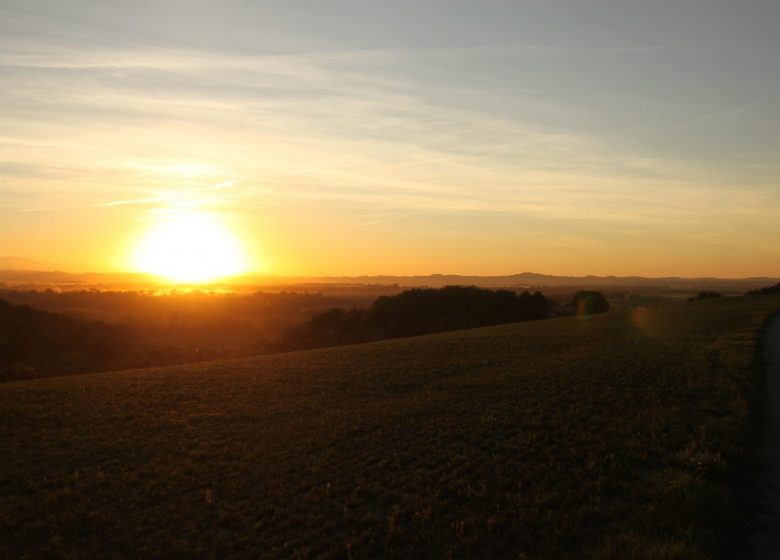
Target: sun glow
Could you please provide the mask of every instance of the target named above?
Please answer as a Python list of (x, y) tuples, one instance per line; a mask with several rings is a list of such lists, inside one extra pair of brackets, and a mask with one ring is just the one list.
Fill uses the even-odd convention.
[(161, 276), (171, 281), (186, 283), (202, 283), (245, 272), (248, 268), (243, 248), (236, 236), (220, 221), (215, 216), (202, 212), (166, 212), (138, 243), (134, 256), (134, 265), (137, 270)]

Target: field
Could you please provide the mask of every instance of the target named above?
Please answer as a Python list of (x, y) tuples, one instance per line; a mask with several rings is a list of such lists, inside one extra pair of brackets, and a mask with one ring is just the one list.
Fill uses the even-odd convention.
[(604, 315), (507, 325), (354, 346), (184, 366), (5, 383), (0, 390), (0, 557), (404, 558), (712, 558), (736, 539), (728, 530), (736, 516), (729, 484), (748, 433), (749, 399), (757, 393), (754, 360), (757, 332), (767, 312), (780, 308), (780, 297), (718, 299), (656, 309), (616, 310)]

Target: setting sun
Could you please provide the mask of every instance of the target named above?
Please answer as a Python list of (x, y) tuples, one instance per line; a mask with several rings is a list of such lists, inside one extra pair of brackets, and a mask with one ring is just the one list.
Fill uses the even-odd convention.
[(174, 212), (165, 214), (139, 242), (134, 255), (134, 265), (137, 270), (158, 275), (175, 282), (200, 283), (242, 273), (247, 270), (246, 258), (241, 244), (228, 228), (212, 215), (200, 212)]
[(0, 558), (202, 557), (283, 559), (307, 556), (353, 558), (658, 558), (780, 560), (780, 0), (534, 0), (254, 1), (0, 0), (0, 458)]

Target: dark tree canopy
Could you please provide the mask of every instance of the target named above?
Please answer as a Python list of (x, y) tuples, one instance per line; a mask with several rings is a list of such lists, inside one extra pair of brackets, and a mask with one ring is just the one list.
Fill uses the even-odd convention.
[(776, 284), (750, 291), (746, 294), (751, 295), (763, 295), (780, 294), (780, 282)]
[(379, 327), (389, 329), (391, 336), (406, 336), (446, 330), (452, 330), (487, 325), (538, 319), (546, 317), (552, 302), (539, 293), (531, 294), (527, 292), (520, 294), (507, 290), (492, 290), (469, 286), (450, 286), (439, 289), (411, 289), (394, 296), (379, 297), (369, 309), (365, 319), (365, 326), (370, 329)]
[(570, 304), (577, 315), (584, 315), (608, 312), (610, 305), (606, 298), (600, 292), (585, 290), (578, 292), (574, 295)]
[(397, 295), (379, 297), (368, 309), (333, 309), (317, 315), (305, 324), (288, 330), (279, 342), (279, 349), (285, 350), (359, 342), (417, 335), (513, 322), (541, 319), (547, 317), (554, 303), (539, 292), (533, 294), (526, 292), (520, 294), (509, 290), (491, 290), (468, 286), (450, 286), (439, 289), (417, 288), (405, 291)]

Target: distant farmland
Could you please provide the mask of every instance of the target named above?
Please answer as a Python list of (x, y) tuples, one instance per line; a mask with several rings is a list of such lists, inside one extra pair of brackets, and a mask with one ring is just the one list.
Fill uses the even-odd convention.
[(734, 514), (728, 490), (730, 466), (738, 457), (748, 422), (748, 398), (755, 390), (754, 359), (757, 329), (768, 312), (780, 308), (779, 297), (723, 298), (657, 309), (618, 310), (602, 315), (515, 324), (353, 346), (185, 366), (6, 383), (0, 389), (0, 557), (427, 558), (712, 558), (722, 549)]

